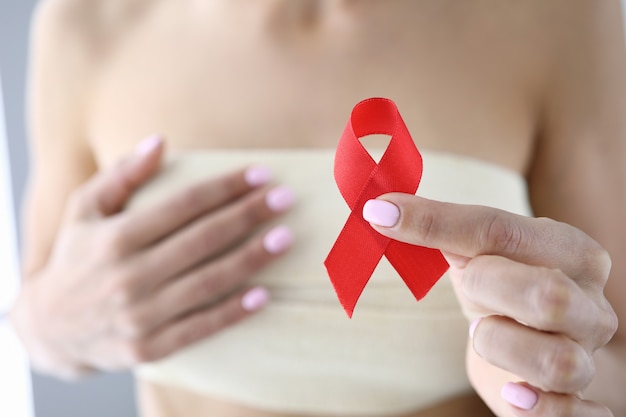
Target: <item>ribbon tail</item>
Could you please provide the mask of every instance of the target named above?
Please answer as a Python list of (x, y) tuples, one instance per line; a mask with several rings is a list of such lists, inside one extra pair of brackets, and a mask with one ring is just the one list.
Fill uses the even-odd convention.
[(440, 250), (412, 245), (402, 242), (391, 240), (388, 245), (385, 254), (390, 263), (400, 275), (409, 289), (418, 301), (422, 299), (431, 289), (434, 285), (450, 267)]
[(324, 263), (328, 274), (339, 300), (347, 315), (351, 318), (356, 304), (365, 287), (381, 258), (390, 240), (374, 231), (367, 223), (351, 214), (338, 237)]

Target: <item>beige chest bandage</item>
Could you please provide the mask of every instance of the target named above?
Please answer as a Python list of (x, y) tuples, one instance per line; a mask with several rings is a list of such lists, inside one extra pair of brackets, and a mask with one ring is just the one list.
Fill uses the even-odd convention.
[[(352, 321), (345, 316), (323, 267), (323, 261), (350, 212), (336, 188), (333, 178), (333, 150), (308, 150), (210, 151), (176, 155), (165, 168), (162, 175), (143, 189), (131, 205), (130, 209), (158, 200), (189, 183), (250, 164), (263, 164), (271, 167), (277, 181), (293, 188), (298, 196), (297, 207), (281, 220), (294, 230), (296, 242), (288, 254), (254, 278), (252, 283), (265, 286), (271, 291), (272, 301), (261, 313), (208, 339), (157, 363), (142, 366), (136, 370), (139, 377), (213, 396), (252, 407), (287, 413), (371, 416), (399, 413), (420, 409), (470, 389), (465, 372), (464, 356), (467, 337), (467, 323), (458, 305), (450, 281), (444, 276), (423, 301), (417, 302), (384, 257), (361, 297)], [(424, 173), (418, 194), (432, 199), (469, 204), (487, 205), (522, 214), (530, 215), (524, 179), (514, 172), (479, 161), (454, 155), (425, 152)]]

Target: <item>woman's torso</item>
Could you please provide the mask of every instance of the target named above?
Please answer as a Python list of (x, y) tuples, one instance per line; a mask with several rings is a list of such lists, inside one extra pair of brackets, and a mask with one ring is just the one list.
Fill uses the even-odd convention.
[(100, 62), (94, 76), (86, 114), (88, 136), (99, 162), (106, 166), (131, 149), (138, 139), (155, 132), (166, 135), (171, 149), (203, 148), (334, 147), (354, 103), (371, 96), (384, 96), (395, 100), (419, 147), (478, 157), (524, 173), (532, 151), (537, 107), (551, 44), (545, 37), (554, 2), (503, 2), (495, 0), (447, 1), (438, 0), (346, 1), (337, 0), (203, 1), (132, 0), (146, 8), (123, 19), (108, 11), (118, 22), (118, 35), (98, 49)]
[[(452, 282), (446, 274), (421, 301), (417, 302), (384, 256), (360, 297), (354, 316), (349, 321), (340, 305), (322, 263), (350, 212), (333, 181), (333, 149), (304, 149), (240, 150), (201, 150), (171, 155), (160, 175), (144, 187), (130, 202), (128, 211), (150, 205), (188, 184), (242, 165), (260, 163), (271, 168), (276, 179), (292, 188), (298, 194), (298, 205), (279, 220), (293, 231), (297, 242), (284, 257), (256, 274), (249, 285), (261, 285), (270, 291), (272, 302), (256, 315), (207, 339), (155, 363), (141, 365), (137, 370), (141, 380), (224, 399), (229, 402), (290, 415), (359, 416), (405, 415), (413, 410), (423, 410), (471, 391), (464, 364), (468, 323), (456, 299)], [(418, 192), (422, 196), (437, 200), (469, 204), (480, 204), (522, 214), (530, 214), (524, 180), (514, 171), (460, 155), (423, 151), (424, 171)], [(371, 152), (376, 159), (382, 154), (379, 150)], [(168, 395), (156, 400), (166, 404)]]
[[(496, 163), (523, 175), (533, 152), (537, 105), (550, 57), (550, 22), (558, 2), (503, 2), (495, 0), (356, 1), (275, 0), (266, 2), (249, 0), (221, 1), (114, 0), (101, 16), (118, 34), (105, 39), (98, 53), (101, 64), (94, 75), (86, 112), (88, 137), (98, 162), (105, 167), (130, 150), (141, 137), (157, 132), (167, 136), (168, 146), (175, 151), (210, 148), (334, 148), (353, 104), (369, 96), (387, 96), (396, 102), (419, 148), (460, 154)], [(190, 411), (199, 403), (206, 410), (221, 408), (221, 402), (205, 397), (184, 402)], [(162, 396), (177, 396), (176, 391), (160, 387)]]

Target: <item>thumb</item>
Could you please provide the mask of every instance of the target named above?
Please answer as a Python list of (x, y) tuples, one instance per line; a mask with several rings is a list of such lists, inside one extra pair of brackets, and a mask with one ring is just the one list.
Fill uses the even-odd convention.
[(80, 188), (71, 202), (70, 217), (85, 219), (111, 216), (122, 210), (124, 206), (135, 190), (153, 176), (160, 168), (164, 147), (163, 139), (158, 136), (152, 136), (139, 143), (134, 154), (121, 159), (115, 166), (97, 174)]

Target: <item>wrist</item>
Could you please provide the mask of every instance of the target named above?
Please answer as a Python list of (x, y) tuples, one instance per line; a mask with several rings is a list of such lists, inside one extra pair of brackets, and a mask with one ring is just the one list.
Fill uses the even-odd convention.
[(35, 307), (36, 302), (32, 298), (30, 285), (25, 283), (15, 303), (10, 311), (6, 312), (5, 323), (11, 330), (27, 354), (32, 369), (37, 372), (66, 380), (74, 380), (94, 372), (94, 369), (85, 364), (80, 362), (74, 357), (63, 352), (63, 348), (60, 342), (60, 336), (52, 336), (44, 331), (43, 319), (38, 318)]

